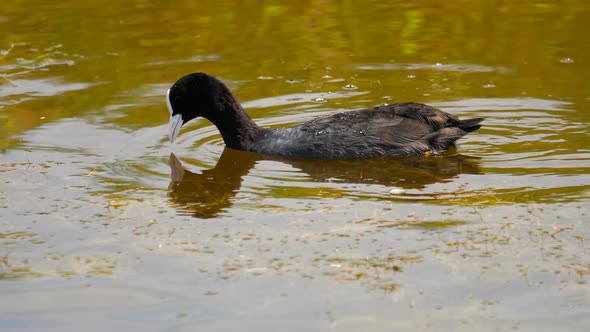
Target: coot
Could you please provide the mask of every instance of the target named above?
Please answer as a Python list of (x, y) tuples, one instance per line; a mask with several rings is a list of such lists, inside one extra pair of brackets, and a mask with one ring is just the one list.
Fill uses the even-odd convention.
[(213, 123), (219, 130), (227, 147), (269, 155), (296, 158), (337, 159), (355, 159), (391, 156), (437, 154), (454, 145), (455, 141), (468, 133), (479, 129), (482, 118), (476, 118), (461, 120), (450, 114), (424, 104), (416, 103), (401, 103), (339, 113), (319, 118), (294, 126), (286, 128), (269, 129), (260, 127), (251, 119), (225, 84), (213, 77), (204, 73), (192, 73), (181, 78), (168, 90), (166, 100), (170, 115), (169, 137), (171, 142), (175, 140), (184, 124), (197, 117), (204, 117)]

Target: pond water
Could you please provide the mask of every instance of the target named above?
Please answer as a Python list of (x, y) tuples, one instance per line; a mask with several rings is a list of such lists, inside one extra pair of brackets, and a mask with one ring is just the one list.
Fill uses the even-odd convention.
[[(83, 2), (15, 0), (3, 2), (0, 14), (0, 331), (156, 331), (233, 330), (292, 331), (505, 331), (586, 331), (590, 325), (590, 38), (590, 2), (583, 0), (540, 1), (372, 1), (178, 1), (168, 4), (148, 0)], [(169, 144), (165, 90), (180, 76), (197, 71), (208, 72), (227, 83), (257, 122), (270, 127), (294, 124), (333, 112), (404, 101), (424, 102), (462, 117), (485, 117), (484, 127), (462, 139), (456, 148), (443, 156), (352, 161), (281, 160), (224, 148), (219, 132), (203, 118), (185, 126), (177, 142)]]

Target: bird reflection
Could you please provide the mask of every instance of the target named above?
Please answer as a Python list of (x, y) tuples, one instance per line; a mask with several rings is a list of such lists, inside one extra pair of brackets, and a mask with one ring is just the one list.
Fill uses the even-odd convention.
[(213, 218), (225, 209), (231, 206), (233, 197), (239, 190), (244, 177), (255, 164), (257, 159), (255, 154), (226, 148), (213, 169), (205, 170), (200, 173), (196, 173), (183, 169), (181, 163), (173, 153), (170, 155), (169, 162), (171, 170), (171, 181), (169, 188), (171, 200), (177, 205), (182, 213), (189, 213), (198, 218)]
[(259, 160), (272, 160), (286, 163), (309, 175), (312, 181), (323, 182), (356, 183), (377, 184), (406, 189), (420, 189), (434, 183), (447, 181), (461, 174), (480, 174), (478, 159), (459, 155), (448, 156), (424, 157), (383, 158), (363, 160), (284, 160), (254, 153), (225, 148), (214, 168), (196, 173), (184, 169), (176, 156), (171, 153), (169, 161), (172, 179), (169, 188), (170, 198), (181, 214), (189, 214), (198, 218), (214, 218), (231, 206), (244, 178)]

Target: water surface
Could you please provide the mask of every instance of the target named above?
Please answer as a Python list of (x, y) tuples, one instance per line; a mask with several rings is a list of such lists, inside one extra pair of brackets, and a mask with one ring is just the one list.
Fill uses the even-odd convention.
[[(67, 0), (51, 1), (7, 1), (0, 12), (0, 302), (0, 329), (36, 331), (93, 330), (159, 331), (234, 330), (445, 331), (585, 331), (590, 325), (590, 227), (588, 214), (590, 207), (590, 83), (589, 3), (582, 0), (542, 1), (366, 2), (305, 1), (301, 2), (181, 1), (165, 6), (153, 1), (133, 1), (80, 3)], [(461, 140), (457, 148), (442, 156), (426, 158), (391, 158), (363, 161), (324, 161), (286, 160), (226, 149), (217, 130), (203, 118), (187, 125), (174, 145), (168, 142), (165, 91), (178, 77), (193, 71), (206, 71), (227, 83), (258, 123), (271, 127), (295, 124), (337, 111), (404, 101), (424, 102), (462, 117), (485, 117), (484, 127)]]

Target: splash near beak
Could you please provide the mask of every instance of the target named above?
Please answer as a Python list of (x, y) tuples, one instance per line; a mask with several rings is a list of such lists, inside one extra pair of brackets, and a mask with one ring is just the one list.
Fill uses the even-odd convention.
[(170, 89), (168, 89), (166, 97), (166, 103), (170, 114), (169, 129), (169, 137), (171, 144), (177, 138), (180, 132), (180, 130), (183, 124), (183, 120), (181, 114), (173, 114), (173, 111), (169, 96), (170, 92)]

